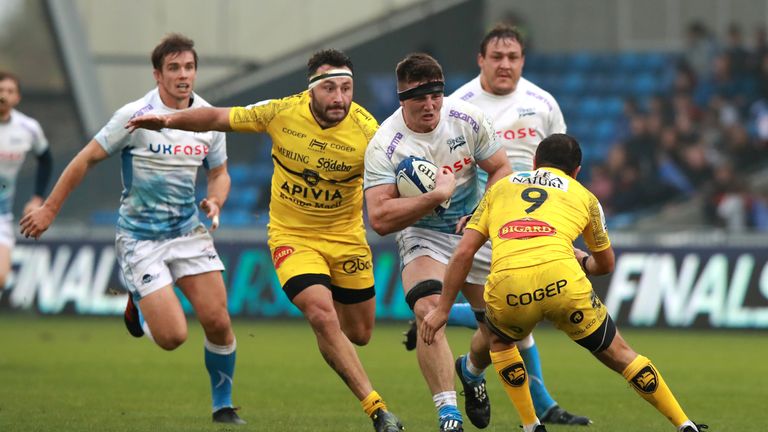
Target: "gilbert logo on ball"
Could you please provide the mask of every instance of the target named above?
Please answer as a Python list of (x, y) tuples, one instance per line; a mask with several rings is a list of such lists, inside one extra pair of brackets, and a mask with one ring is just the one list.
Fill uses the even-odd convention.
[[(412, 197), (421, 195), (430, 192), (435, 188), (437, 174), (439, 168), (431, 162), (423, 158), (414, 156), (409, 156), (402, 160), (398, 165), (396, 172), (396, 183), (398, 191), (401, 197)], [(435, 209), (435, 213), (439, 215), (443, 213), (450, 205), (450, 198), (442, 203)]]

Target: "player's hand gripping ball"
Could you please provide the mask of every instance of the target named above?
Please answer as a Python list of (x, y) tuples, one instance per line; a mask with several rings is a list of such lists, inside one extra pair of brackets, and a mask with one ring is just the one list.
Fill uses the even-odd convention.
[[(435, 189), (436, 180), (439, 168), (434, 164), (426, 159), (414, 156), (409, 156), (402, 160), (398, 165), (396, 172), (396, 183), (398, 191), (401, 197), (412, 197), (421, 195), (430, 192)], [(440, 215), (450, 206), (450, 198), (435, 208), (435, 213)]]

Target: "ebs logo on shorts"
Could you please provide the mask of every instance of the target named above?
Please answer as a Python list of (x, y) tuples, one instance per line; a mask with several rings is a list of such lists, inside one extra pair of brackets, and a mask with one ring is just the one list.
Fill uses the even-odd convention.
[(345, 261), (342, 265), (344, 272), (348, 274), (353, 274), (359, 271), (369, 270), (373, 264), (366, 254), (362, 256), (357, 256), (349, 259)]

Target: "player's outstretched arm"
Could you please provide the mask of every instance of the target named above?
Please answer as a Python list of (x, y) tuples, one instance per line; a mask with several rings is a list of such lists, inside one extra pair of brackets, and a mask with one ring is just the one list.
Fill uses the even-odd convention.
[(132, 118), (128, 122), (125, 126), (131, 133), (140, 128), (154, 130), (159, 130), (165, 128), (175, 129), (199, 132), (210, 131), (218, 131), (227, 132), (232, 131), (229, 120), (229, 114), (230, 108), (206, 107), (185, 110), (171, 114), (164, 115), (156, 114), (148, 114)]
[(97, 141), (92, 140), (75, 156), (62, 173), (49, 196), (40, 207), (23, 216), (20, 222), (21, 232), (27, 238), (31, 237), (37, 239), (46, 231), (59, 212), (64, 202), (72, 191), (79, 185), (91, 167), (109, 156)]
[(226, 161), (225, 163), (209, 170), (207, 176), (208, 185), (207, 192), (207, 197), (200, 202), (200, 208), (206, 212), (206, 217), (212, 220), (211, 231), (215, 231), (219, 225), (219, 215), (222, 207), (227, 199), (231, 184), (231, 180), (227, 170)]
[(486, 241), (487, 237), (475, 230), (467, 229), (453, 253), (448, 264), (444, 278), (442, 291), (436, 308), (431, 311), (425, 316), (420, 329), (422, 338), (427, 345), (431, 344), (434, 340), (436, 334), (447, 322), (449, 314), (458, 294), (462, 287), (472, 266), (475, 254)]

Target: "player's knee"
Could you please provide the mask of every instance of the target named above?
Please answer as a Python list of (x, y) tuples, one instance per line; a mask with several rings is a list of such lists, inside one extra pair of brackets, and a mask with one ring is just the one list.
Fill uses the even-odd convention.
[(322, 305), (312, 305), (305, 309), (304, 314), (315, 332), (323, 333), (340, 328), (340, 325), (335, 311), (332, 306)]
[(207, 334), (216, 335), (223, 335), (228, 333), (231, 327), (231, 323), (229, 315), (226, 311), (222, 311), (208, 317), (203, 321), (201, 323)]
[(156, 344), (165, 350), (170, 351), (174, 350), (180, 346), (185, 342), (187, 338), (187, 334), (186, 330), (184, 331), (178, 331), (166, 333), (161, 335), (153, 334)]
[(358, 346), (363, 346), (367, 345), (370, 341), (372, 334), (372, 326), (368, 326), (364, 324), (356, 324), (343, 329), (343, 330), (348, 339), (354, 344)]
[(420, 322), (426, 315), (437, 306), (438, 296), (442, 290), (442, 281), (431, 279), (418, 282), (410, 289), (406, 295), (406, 301), (416, 316)]

